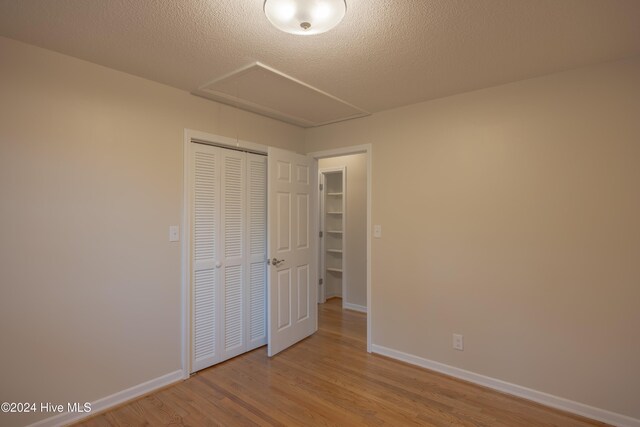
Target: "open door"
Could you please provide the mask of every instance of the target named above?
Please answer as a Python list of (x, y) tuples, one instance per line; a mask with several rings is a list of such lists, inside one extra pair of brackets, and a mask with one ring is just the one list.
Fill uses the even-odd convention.
[(317, 163), (315, 159), (284, 150), (268, 147), (268, 241), (269, 255), (268, 280), (268, 355), (272, 356), (317, 331), (317, 297), (318, 293), (317, 248), (317, 236), (315, 232), (317, 221)]

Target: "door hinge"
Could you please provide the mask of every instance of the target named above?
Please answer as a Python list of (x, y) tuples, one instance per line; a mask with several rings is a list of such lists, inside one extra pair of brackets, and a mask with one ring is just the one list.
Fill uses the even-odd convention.
[(322, 238), (323, 236), (323, 231), (319, 231), (319, 237)]
[(322, 191), (323, 191), (323, 184), (319, 184), (319, 190)]
[(319, 281), (319, 285), (323, 285), (323, 278), (320, 278)]

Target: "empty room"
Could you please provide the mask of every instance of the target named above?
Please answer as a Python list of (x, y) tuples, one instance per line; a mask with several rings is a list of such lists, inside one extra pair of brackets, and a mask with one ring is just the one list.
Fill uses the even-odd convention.
[(0, 251), (0, 427), (109, 426), (640, 426), (640, 0), (0, 0)]

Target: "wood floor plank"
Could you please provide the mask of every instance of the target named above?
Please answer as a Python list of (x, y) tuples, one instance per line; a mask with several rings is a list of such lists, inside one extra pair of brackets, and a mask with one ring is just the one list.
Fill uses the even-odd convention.
[(91, 427), (120, 426), (343, 426), (355, 425), (432, 426), (484, 426), (491, 427), (548, 426), (577, 427), (605, 425), (597, 422), (388, 358), (366, 353), (366, 314), (341, 309), (341, 300), (333, 299), (319, 306), (319, 329), (317, 333), (271, 359), (267, 357), (264, 347), (199, 372), (187, 380), (94, 416), (76, 425)]

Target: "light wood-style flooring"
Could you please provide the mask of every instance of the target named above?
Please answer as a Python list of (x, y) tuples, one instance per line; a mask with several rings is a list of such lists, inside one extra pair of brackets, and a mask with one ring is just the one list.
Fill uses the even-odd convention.
[(562, 412), (423, 369), (366, 352), (366, 315), (342, 309), (338, 298), (319, 306), (319, 329), (316, 334), (271, 359), (267, 357), (264, 347), (202, 371), (184, 381), (90, 418), (77, 425), (90, 426), (322, 426), (380, 425), (403, 426), (421, 425), (430, 426), (582, 426), (603, 424)]

